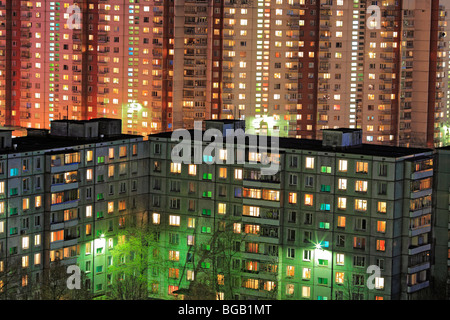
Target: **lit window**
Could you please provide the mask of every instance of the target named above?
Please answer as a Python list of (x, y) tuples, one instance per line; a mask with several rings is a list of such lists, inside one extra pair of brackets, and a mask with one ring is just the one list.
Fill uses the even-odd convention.
[(288, 264), (286, 274), (287, 277), (294, 277), (295, 273), (295, 267), (293, 266), (289, 266)]
[(244, 205), (243, 208), (243, 215), (248, 216), (250, 216), (259, 217), (260, 213), (260, 208), (258, 207), (252, 206), (248, 206)]
[(358, 192), (367, 192), (368, 184), (368, 182), (366, 181), (357, 180), (355, 184), (355, 191)]
[(379, 251), (384, 251), (386, 250), (385, 245), (385, 240), (377, 240), (376, 243), (376, 250)]
[(160, 224), (160, 214), (158, 213), (153, 213), (152, 216), (152, 220), (153, 224)]
[(341, 228), (345, 228), (346, 224), (346, 217), (344, 216), (338, 216), (338, 224), (337, 226)]
[(312, 206), (313, 204), (313, 195), (311, 194), (305, 194), (305, 199), (304, 204), (308, 206)]
[(179, 261), (179, 251), (171, 250), (169, 252), (169, 260), (172, 261)]
[(344, 282), (344, 272), (336, 272), (335, 281), (338, 284), (343, 284)]
[(219, 203), (218, 206), (218, 213), (221, 214), (226, 214), (226, 204), (224, 203)]
[(345, 255), (343, 254), (336, 254), (336, 264), (339, 265), (344, 265)]
[(343, 172), (347, 172), (348, 165), (348, 161), (346, 160), (339, 160), (339, 171)]
[(26, 236), (22, 238), (22, 249), (28, 249), (29, 247), (29, 238), (30, 237)]
[(339, 190), (346, 190), (347, 188), (347, 179), (342, 179), (341, 177), (338, 181), (338, 186)]
[(366, 211), (367, 209), (367, 200), (357, 199), (355, 201), (355, 210), (362, 211)]
[(86, 217), (92, 217), (92, 206), (90, 205), (88, 206), (86, 206)]
[(189, 175), (196, 175), (196, 171), (197, 167), (195, 164), (190, 164), (189, 167)]
[(386, 202), (379, 201), (377, 207), (377, 211), (380, 213), (386, 213)]
[(172, 215), (170, 215), (169, 218), (169, 225), (174, 226), (180, 226), (180, 216)]
[(386, 229), (386, 221), (377, 221), (377, 231), (383, 233), (385, 233)]
[(343, 197), (339, 197), (338, 200), (338, 208), (342, 210), (345, 210), (346, 208), (347, 203), (347, 199)]
[(310, 298), (310, 289), (312, 289), (308, 286), (303, 286), (302, 289), (302, 297), (305, 298)]
[(220, 168), (219, 169), (219, 178), (221, 178), (226, 179), (227, 177), (227, 168), (222, 167)]
[(293, 204), (297, 203), (297, 193), (293, 192), (292, 192), (290, 193), (289, 194), (289, 203)]
[(358, 161), (356, 164), (356, 172), (359, 173), (368, 173), (368, 162), (362, 162)]
[(235, 169), (234, 176), (234, 178), (238, 180), (242, 180), (243, 174), (243, 170), (241, 169)]
[(173, 163), (172, 161), (171, 166), (171, 173), (181, 173), (181, 163)]
[(303, 268), (302, 273), (302, 279), (307, 280), (311, 278), (311, 269), (309, 268)]
[(379, 277), (375, 277), (375, 288), (378, 289), (384, 289), (384, 278)]
[(314, 169), (314, 158), (312, 157), (306, 157), (306, 162), (305, 167), (308, 169)]

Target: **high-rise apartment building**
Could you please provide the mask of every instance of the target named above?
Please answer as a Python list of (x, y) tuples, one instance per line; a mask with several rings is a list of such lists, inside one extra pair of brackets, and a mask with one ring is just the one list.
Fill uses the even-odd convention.
[[(291, 0), (168, 0), (118, 1), (93, 0), (37, 1), (12, 0), (0, 2), (0, 15), (3, 19), (0, 28), (0, 123), (14, 127), (49, 128), (51, 120), (68, 118), (75, 120), (105, 117), (123, 119), (124, 133), (145, 134), (183, 128), (192, 128), (194, 120), (211, 119), (245, 119), (249, 131), (301, 138), (320, 138), (321, 129), (343, 127), (363, 129), (364, 142), (406, 146), (441, 146), (449, 141), (448, 122), (450, 102), (446, 92), (448, 87), (448, 1)], [(80, 10), (80, 28), (73, 28), (76, 21), (75, 4)]]
[(107, 1), (103, 0), (35, 1), (0, 1), (0, 45), (1, 49), (0, 58), (1, 71), (0, 94), (1, 123), (6, 126), (30, 128), (49, 128), (51, 121), (60, 119), (83, 120), (100, 117), (123, 119), (124, 132), (145, 134), (162, 131), (171, 130), (172, 68), (173, 42), (170, 38), (168, 11), (169, 1)]
[[(174, 101), (175, 115), (180, 119), (175, 126), (192, 126), (192, 120), (203, 116), (202, 109), (206, 100), (206, 116), (210, 108), (211, 118), (246, 118), (248, 129), (258, 133), (278, 133), (282, 136), (305, 138), (320, 138), (321, 129), (343, 127), (363, 129), (364, 142), (405, 146), (442, 146), (445, 141), (448, 108), (446, 95), (448, 64), (448, 1), (380, 1), (272, 0), (236, 1), (226, 0), (207, 3), (203, 1), (175, 2), (181, 6), (175, 10), (175, 45), (184, 48), (196, 38), (197, 51), (186, 49), (187, 56), (180, 57), (175, 49), (175, 64), (185, 71), (174, 76), (186, 79), (186, 74), (198, 77), (186, 82), (182, 98), (181, 90)], [(180, 79), (174, 81), (174, 87), (182, 86)], [(209, 26), (209, 38), (202, 26)], [(199, 76), (210, 81), (205, 84)], [(203, 76), (205, 68), (209, 75)], [(192, 86), (201, 87), (195, 91)]]

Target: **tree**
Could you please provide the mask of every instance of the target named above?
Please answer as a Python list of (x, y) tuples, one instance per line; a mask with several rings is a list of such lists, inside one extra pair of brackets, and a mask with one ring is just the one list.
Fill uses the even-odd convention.
[[(240, 270), (235, 271), (233, 268), (233, 259), (237, 257), (240, 251), (240, 242), (246, 237), (234, 231), (233, 223), (226, 223), (225, 218), (218, 222), (218, 227), (206, 243), (196, 243), (193, 250), (194, 280), (190, 282), (189, 288), (185, 294), (184, 300), (213, 300), (218, 298), (216, 293), (220, 292), (223, 293), (223, 299), (228, 300), (233, 299), (239, 288), (233, 285), (232, 279), (234, 275), (240, 275)], [(209, 263), (209, 268), (205, 267)]]
[(38, 287), (40, 299), (45, 300), (88, 300), (92, 298), (91, 292), (85, 285), (85, 273), (80, 273), (80, 288), (69, 289), (67, 281), (70, 275), (67, 272), (68, 265), (65, 265), (62, 260), (57, 259), (51, 263), (49, 269), (44, 269), (42, 282), (40, 283)]
[(106, 297), (107, 299), (122, 300), (139, 300), (148, 299), (149, 295), (149, 291), (148, 272), (153, 268), (160, 268), (164, 266), (164, 262), (159, 253), (158, 241), (160, 233), (145, 225), (140, 226), (133, 226), (123, 230), (118, 236), (119, 242), (112, 251), (112, 256), (114, 264), (109, 269), (112, 275), (113, 283), (109, 286)]

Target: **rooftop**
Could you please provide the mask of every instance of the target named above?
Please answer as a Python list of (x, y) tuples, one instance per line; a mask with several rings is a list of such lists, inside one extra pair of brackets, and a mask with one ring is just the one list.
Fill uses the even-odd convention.
[(6, 154), (24, 152), (31, 152), (40, 150), (44, 150), (58, 148), (64, 148), (87, 144), (93, 143), (106, 142), (124, 139), (141, 138), (142, 136), (123, 134), (115, 136), (108, 136), (101, 138), (84, 139), (71, 137), (57, 137), (49, 135), (47, 136), (27, 136), (14, 138), (12, 141), (13, 145), (17, 145), (17, 148), (6, 149), (0, 150), (0, 154)]
[[(328, 152), (333, 152), (364, 155), (395, 158), (428, 152), (432, 152), (434, 150), (425, 148), (415, 148), (397, 147), (380, 145), (370, 144), (363, 144), (346, 148), (335, 148), (322, 145), (322, 140), (289, 138), (279, 138), (279, 149), (291, 149), (306, 150)], [(172, 132), (164, 132), (147, 136), (150, 138), (171, 138)], [(248, 145), (250, 135), (246, 134), (246, 145)], [(194, 130), (188, 130), (190, 133), (193, 140), (194, 138)], [(266, 145), (270, 146), (270, 136)], [(354, 129), (348, 129), (350, 133)], [(342, 131), (342, 128), (337, 130)]]

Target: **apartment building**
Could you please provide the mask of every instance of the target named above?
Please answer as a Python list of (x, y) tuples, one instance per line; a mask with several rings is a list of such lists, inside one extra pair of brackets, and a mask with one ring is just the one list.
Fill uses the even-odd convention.
[[(77, 264), (86, 275), (86, 287), (91, 288), (94, 294), (103, 294), (110, 279), (105, 271), (112, 262), (109, 251), (117, 242), (116, 233), (128, 223), (135, 222), (145, 214), (147, 186), (148, 157), (143, 136), (121, 135), (121, 120), (95, 119), (88, 121), (55, 121), (50, 132), (46, 130), (29, 129), (26, 137), (11, 139), (11, 131), (1, 131), (1, 177), (2, 199), (0, 203), (0, 238), (1, 250), (0, 269), (2, 277), (15, 267), (20, 272), (19, 292), (26, 293), (28, 288), (35, 288), (43, 279), (43, 271), (51, 266), (52, 262), (59, 260), (65, 266)], [(3, 291), (12, 294), (10, 286), (15, 284), (2, 278)]]
[(171, 130), (172, 77), (173, 40), (170, 35), (168, 13), (169, 1), (109, 1), (101, 0), (29, 1), (13, 0), (0, 2), (0, 16), (2, 20), (0, 27), (0, 64), (1, 68), (0, 89), (0, 123), (7, 126), (29, 128), (50, 128), (51, 121), (64, 119), (75, 120), (87, 120), (100, 117), (123, 119), (123, 132), (134, 134), (143, 134)]
[(449, 149), (446, 147), (437, 149), (436, 156), (436, 171), (434, 185), (435, 196), (434, 199), (433, 204), (435, 215), (433, 223), (434, 228), (433, 233), (433, 237), (435, 240), (434, 248), (435, 254), (435, 261), (432, 272), (436, 277), (439, 285), (438, 290), (448, 299), (450, 291), (450, 243), (449, 232), (450, 228), (449, 219), (450, 200), (449, 196), (450, 190), (450, 185), (447, 180), (448, 174)]
[[(332, 129), (323, 131), (324, 140), (279, 138), (279, 151), (272, 153), (270, 149), (251, 150), (248, 141), (245, 145), (238, 139), (224, 150), (220, 149), (216, 155), (223, 163), (182, 164), (171, 161), (171, 153), (178, 141), (172, 141), (169, 133), (150, 135), (150, 163), (149, 210), (154, 217), (153, 222), (160, 232), (163, 250), (171, 269), (168, 278), (149, 278), (154, 285), (152, 295), (167, 298), (177, 293), (186, 293), (195, 277), (202, 276), (216, 284), (212, 286), (218, 299), (311, 299), (315, 300), (346, 299), (414, 299), (430, 286), (431, 243), (433, 152), (428, 149), (400, 148), (362, 144), (362, 131), (354, 129)], [(267, 157), (281, 165), (277, 174), (268, 176), (261, 175), (261, 159)], [(245, 152), (246, 164), (227, 163), (225, 159), (237, 159), (240, 152)], [(213, 249), (215, 244), (222, 244), (221, 239), (229, 244), (218, 251)], [(372, 276), (375, 267), (381, 273)], [(203, 162), (209, 162), (208, 156), (203, 155)]]
[[(0, 270), (19, 268), (21, 292), (40, 281), (44, 270), (57, 260), (66, 265), (78, 265), (87, 276), (86, 284), (95, 295), (103, 295), (114, 280), (108, 269), (113, 263), (112, 250), (118, 243), (117, 233), (129, 224), (144, 220), (156, 232), (162, 261), (159, 270), (149, 270), (150, 297), (167, 299), (182, 298), (195, 285), (206, 284), (216, 299), (310, 299), (314, 300), (349, 299), (416, 299), (428, 294), (436, 273), (445, 266), (444, 255), (448, 247), (444, 237), (448, 223), (445, 203), (448, 199), (448, 187), (439, 179), (433, 182), (436, 165), (433, 150), (362, 144), (362, 131), (355, 129), (331, 129), (323, 131), (324, 140), (279, 138), (279, 145), (258, 143), (258, 150), (253, 150), (255, 136), (240, 134), (244, 120), (207, 121), (206, 129), (215, 128), (224, 135), (231, 136), (224, 128), (235, 129), (236, 135), (226, 147), (219, 146), (214, 163), (204, 150), (210, 143), (201, 139), (203, 131), (190, 130), (193, 141), (185, 151), (192, 150), (192, 160), (200, 156), (201, 162), (182, 163), (172, 160), (172, 150), (179, 150), (170, 132), (151, 135), (147, 138), (122, 134), (120, 120), (94, 119), (89, 121), (54, 121), (51, 131), (29, 129), (27, 137), (11, 139), (11, 130), (0, 132), (1, 153), (0, 200)], [(265, 158), (280, 166), (277, 174), (263, 175), (261, 169), (267, 167)], [(439, 198), (438, 217), (432, 209), (433, 183), (438, 185)], [(437, 173), (446, 173), (443, 167)]]

